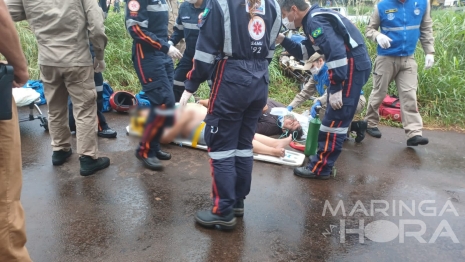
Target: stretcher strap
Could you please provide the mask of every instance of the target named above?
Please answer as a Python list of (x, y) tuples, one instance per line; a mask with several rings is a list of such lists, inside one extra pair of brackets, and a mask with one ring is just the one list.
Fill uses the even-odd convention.
[(191, 142), (192, 143), (192, 147), (196, 148), (197, 146), (197, 145), (201, 132), (205, 126), (206, 124), (205, 122), (201, 122), (200, 124), (195, 131), (194, 135)]

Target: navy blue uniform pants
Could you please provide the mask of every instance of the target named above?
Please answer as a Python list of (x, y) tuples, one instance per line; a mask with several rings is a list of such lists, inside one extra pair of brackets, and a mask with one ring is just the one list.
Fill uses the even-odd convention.
[(354, 117), (360, 96), (361, 90), (369, 78), (371, 71), (371, 62), (364, 46), (360, 46), (353, 50), (347, 52), (348, 66), (348, 77), (343, 86), (342, 95), (343, 107), (335, 111), (329, 104), (329, 94), (328, 99), (328, 105), (319, 131), (318, 142), (318, 149), (317, 154), (311, 157), (308, 167), (312, 172), (318, 175), (329, 175), (335, 162), (340, 154), (342, 150), (343, 143), (346, 138), (349, 127)]
[(155, 156), (156, 152), (160, 150), (160, 146), (159, 141), (163, 133), (164, 128), (172, 125), (174, 116), (174, 106), (175, 104), (173, 92), (173, 78), (174, 68), (172, 59), (164, 53), (149, 47), (145, 47), (139, 44), (134, 44), (132, 56), (134, 67), (146, 96), (151, 104), (151, 108), (140, 144), (137, 151), (140, 156), (146, 158)]
[(267, 101), (269, 77), (268, 72), (268, 60), (230, 60), (220, 60), (215, 71), (214, 79), (207, 116), (206, 117), (205, 138), (208, 148), (210, 159), (212, 181), (213, 213), (221, 215), (229, 214), (232, 210), (236, 200), (245, 198), (250, 191), (253, 162), (253, 151), (252, 142), (258, 120)]
[(187, 77), (187, 73), (191, 70), (193, 66), (193, 62), (192, 57), (183, 56), (176, 66), (174, 73), (174, 80), (173, 89), (175, 100), (175, 102), (179, 102), (183, 92), (185, 91), (184, 82)]

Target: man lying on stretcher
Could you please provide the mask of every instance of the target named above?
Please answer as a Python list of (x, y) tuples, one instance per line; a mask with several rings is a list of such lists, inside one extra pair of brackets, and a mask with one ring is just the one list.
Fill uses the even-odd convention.
[[(204, 139), (205, 125), (204, 120), (207, 114), (207, 108), (199, 104), (189, 103), (185, 107), (176, 110), (176, 120), (174, 125), (170, 128), (166, 128), (162, 137), (160, 143), (165, 144), (171, 143), (177, 138), (186, 139), (190, 141), (197, 140), (197, 144), (202, 145), (207, 145)], [(253, 152), (259, 154), (283, 157), (285, 152), (284, 147), (288, 145), (292, 140), (292, 136), (289, 136), (283, 139), (275, 139), (256, 133), (253, 142)]]

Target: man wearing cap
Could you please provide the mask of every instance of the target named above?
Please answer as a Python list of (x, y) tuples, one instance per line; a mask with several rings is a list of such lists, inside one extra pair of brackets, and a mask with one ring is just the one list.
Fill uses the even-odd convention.
[[(328, 98), (326, 90), (330, 83), (328, 73), (328, 68), (325, 62), (325, 55), (315, 52), (306, 62), (303, 69), (311, 71), (312, 76), (300, 93), (296, 95), (294, 99), (287, 108), (290, 111), (299, 106), (317, 93), (320, 97), (315, 98), (310, 114), (314, 119), (317, 114), (316, 108), (321, 107), (319, 114), (320, 119), (324, 118), (327, 105), (327, 100)], [(367, 126), (366, 121), (362, 120), (358, 121), (352, 121), (352, 122), (349, 128), (349, 133), (354, 130), (357, 134), (355, 141), (359, 143), (364, 139)], [(366, 99), (363, 94), (363, 90), (362, 89), (356, 110), (356, 114), (360, 114), (366, 104)]]

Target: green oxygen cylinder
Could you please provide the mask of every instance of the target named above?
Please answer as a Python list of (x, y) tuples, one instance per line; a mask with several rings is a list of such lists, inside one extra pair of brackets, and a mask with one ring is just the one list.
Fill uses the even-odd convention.
[(322, 107), (318, 107), (316, 108), (317, 114), (317, 116), (310, 121), (308, 129), (305, 148), (304, 153), (307, 157), (314, 155), (317, 153), (318, 145), (318, 140), (319, 130), (321, 125), (321, 121), (319, 118), (319, 111)]

